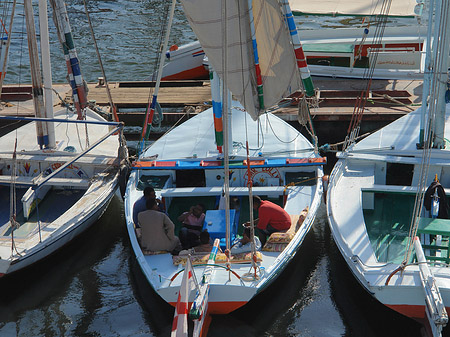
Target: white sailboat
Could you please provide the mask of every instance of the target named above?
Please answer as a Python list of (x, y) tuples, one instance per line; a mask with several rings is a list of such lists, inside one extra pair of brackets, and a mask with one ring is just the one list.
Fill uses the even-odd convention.
[[(168, 303), (175, 306), (187, 256), (173, 256), (168, 252), (150, 252), (142, 250), (137, 239), (133, 219), (133, 205), (142, 196), (144, 187), (151, 185), (155, 188), (157, 197), (161, 198), (171, 219), (175, 220), (185, 209), (194, 204), (203, 203), (206, 207), (205, 227), (213, 239), (219, 240), (223, 252), (230, 244), (231, 239), (241, 232), (241, 224), (251, 219), (249, 201), (252, 195), (258, 195), (280, 204), (291, 217), (292, 225), (285, 238), (276, 242), (270, 240), (261, 251), (230, 256), (229, 261), (224, 253), (217, 253), (207, 267), (207, 276), (202, 278), (210, 253), (192, 255), (195, 277), (208, 285), (199, 290), (199, 295), (208, 295), (207, 314), (227, 314), (244, 305), (259, 294), (279, 276), (296, 253), (312, 225), (321, 202), (324, 159), (318, 156), (312, 144), (290, 125), (260, 108), (261, 97), (268, 108), (300, 87), (300, 75), (285, 18), (278, 1), (253, 1), (250, 9), (247, 2), (191, 0), (182, 2), (186, 14), (198, 37), (202, 42), (214, 68), (229, 87), (235, 98), (242, 102), (246, 110), (238, 101), (225, 99), (222, 103), (215, 99), (218, 88), (213, 80), (213, 107), (190, 119), (160, 138), (144, 151), (134, 165), (128, 181), (125, 199), (125, 212), (128, 232), (134, 253), (142, 271), (151, 287)], [(257, 42), (263, 96), (254, 93), (257, 82), (253, 47)], [(221, 133), (221, 127), (215, 127), (217, 120), (222, 120), (216, 113), (223, 114), (223, 145), (215, 135)], [(230, 203), (225, 201), (225, 210), (217, 209), (222, 198), (232, 198), (238, 207), (230, 207)], [(250, 12), (261, 19), (251, 28)], [(207, 308), (196, 308), (196, 315), (202, 318)], [(193, 302), (196, 293), (192, 292), (188, 302)], [(222, 5), (226, 7), (223, 16), (229, 20), (222, 20)], [(226, 27), (224, 36), (220, 33), (223, 23)], [(205, 296), (196, 303), (204, 303)], [(252, 36), (256, 36), (256, 42), (252, 42)], [(230, 107), (222, 110), (221, 105)]]
[(27, 25), (27, 33), (31, 67), (34, 105), (36, 118), (12, 117), (1, 117), (5, 119), (23, 120), (29, 123), (0, 138), (0, 197), (2, 201), (0, 211), (0, 277), (20, 270), (45, 258), (72, 240), (90, 226), (102, 215), (116, 191), (122, 161), (127, 159), (127, 151), (122, 136), (122, 124), (108, 122), (86, 107), (86, 100), (82, 94), (82, 79), (79, 70), (79, 63), (73, 43), (65, 5), (62, 1), (53, 1), (52, 5), (55, 11), (56, 22), (63, 44), (74, 92), (77, 111), (67, 108), (53, 112), (50, 63), (48, 43), (47, 7), (45, 1), (40, 1), (40, 23), (42, 62), (44, 85), (42, 83), (31, 0), (25, 0), (24, 7)]
[(428, 203), (440, 203), (442, 209), (449, 207), (443, 195), (425, 194), (428, 187), (436, 178), (444, 188), (443, 192), (448, 196), (450, 183), (450, 156), (448, 140), (450, 136), (450, 119), (448, 69), (450, 26), (448, 21), (450, 10), (449, 1), (435, 1), (436, 7), (430, 9), (430, 27), (434, 34), (434, 42), (428, 62), (429, 73), (424, 82), (424, 99), (422, 107), (388, 125), (356, 144), (350, 141), (347, 149), (338, 155), (339, 159), (331, 174), (327, 200), (327, 210), (329, 222), (334, 239), (349, 267), (361, 285), (381, 303), (402, 314), (425, 323), (431, 335), (438, 336), (448, 320), (446, 311), (450, 311), (450, 297), (449, 238), (450, 220), (443, 215), (430, 213), (421, 205)]

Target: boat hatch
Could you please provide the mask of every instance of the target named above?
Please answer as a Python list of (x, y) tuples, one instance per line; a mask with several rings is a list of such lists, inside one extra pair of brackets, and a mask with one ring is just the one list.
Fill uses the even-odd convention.
[(194, 169), (190, 170), (177, 170), (176, 173), (176, 183), (177, 187), (202, 187), (206, 186), (206, 182), (205, 171), (202, 169)]
[[(411, 220), (411, 210), (414, 208), (415, 194), (411, 194), (391, 192), (384, 192), (382, 193), (370, 191), (362, 191), (363, 212), (364, 220), (371, 245), (374, 252), (379, 262), (386, 262), (401, 263), (405, 255), (405, 251), (408, 240)], [(373, 206), (369, 207), (372, 202)]]
[(387, 162), (386, 181), (386, 185), (396, 185), (411, 186), (414, 170), (414, 164), (407, 164), (391, 163)]
[[(411, 216), (414, 205), (417, 188), (412, 187), (385, 185), (376, 185), (362, 189), (362, 200), (364, 220), (370, 241), (378, 261), (385, 262), (401, 263), (404, 257), (411, 223)], [(428, 260), (443, 261), (449, 258), (448, 248), (448, 239), (450, 235), (450, 220), (425, 218), (421, 218), (419, 226), (418, 234), (421, 234), (420, 238)], [(437, 250), (445, 250), (445, 256), (440, 253), (436, 254)], [(436, 235), (442, 235), (442, 241), (436, 240)], [(445, 194), (450, 195), (447, 189)], [(443, 256), (442, 260), (439, 256)]]

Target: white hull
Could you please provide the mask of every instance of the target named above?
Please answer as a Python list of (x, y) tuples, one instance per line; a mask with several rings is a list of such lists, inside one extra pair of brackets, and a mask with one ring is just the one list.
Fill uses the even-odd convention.
[[(2, 170), (1, 183), (3, 192), (10, 190), (9, 185), (13, 171), (12, 150), (17, 135), (18, 144), (17, 151), (16, 188), (23, 196), (16, 199), (17, 208), (16, 213), (20, 227), (15, 230), (12, 235), (9, 221), (10, 207), (10, 197), (4, 204), (1, 211), (2, 217), (0, 243), (0, 275), (6, 275), (23, 269), (45, 258), (72, 240), (97, 221), (106, 209), (117, 188), (120, 167), (118, 159), (119, 147), (118, 136), (111, 136), (72, 164), (59, 175), (51, 179), (42, 186), (52, 186), (45, 197), (39, 196), (40, 201), (37, 207), (30, 213), (29, 218), (24, 217), (24, 212), (27, 208), (25, 198), (32, 196), (28, 203), (33, 203), (33, 190), (25, 185), (39, 180), (38, 176), (44, 171), (50, 173), (80, 153), (80, 146), (87, 147), (84, 139), (85, 125), (78, 124), (57, 123), (56, 130), (57, 147), (53, 150), (41, 150), (36, 146), (35, 123), (32, 122), (1, 138), (0, 155), (0, 165)], [(88, 124), (90, 146), (109, 132), (108, 125), (98, 125)], [(55, 114), (55, 118), (77, 119), (75, 115), (62, 111)], [(105, 121), (89, 109), (87, 116), (88, 121)], [(79, 197), (72, 199), (72, 193), (78, 193)], [(78, 139), (77, 128), (81, 138)], [(28, 193), (22, 193), (28, 189)], [(52, 198), (50, 203), (48, 198)]]
[[(340, 154), (339, 159), (332, 172), (327, 197), (327, 210), (329, 223), (335, 242), (352, 272), (363, 287), (383, 304), (407, 316), (423, 322), (426, 321), (424, 293), (420, 278), (418, 265), (409, 264), (403, 272), (395, 272), (403, 258), (402, 251), (395, 252), (401, 245), (394, 246), (394, 240), (400, 241), (408, 235), (409, 222), (397, 219), (396, 239), (381, 231), (383, 219), (379, 221), (379, 225), (367, 220), (373, 214), (384, 214), (387, 223), (392, 214), (402, 211), (400, 204), (393, 203), (381, 209), (377, 201), (377, 195), (387, 198), (392, 194), (394, 202), (405, 196), (413, 198), (417, 189), (423, 150), (417, 150), (420, 113), (420, 109), (396, 121), (363, 140), (345, 153)], [(450, 153), (448, 149), (432, 149), (431, 154), (431, 161), (426, 182), (426, 187), (432, 182), (436, 174), (444, 187), (450, 186)], [(450, 311), (450, 268), (445, 266), (429, 265), (436, 280), (445, 306)], [(397, 165), (402, 165), (404, 175), (411, 173), (410, 184), (395, 184), (387, 181), (388, 171), (393, 169)], [(450, 110), (447, 104), (446, 126), (450, 125)], [(385, 234), (386, 241), (376, 239), (373, 233), (378, 230), (380, 238)], [(412, 209), (404, 207), (405, 213), (412, 213)], [(450, 134), (447, 130), (445, 136), (448, 140)]]
[[(302, 170), (308, 171), (316, 177), (317, 183), (310, 186), (289, 187), (285, 209), (290, 214), (299, 214), (304, 207), (309, 206), (308, 215), (290, 243), (282, 252), (270, 252), (262, 251), (262, 261), (258, 264), (263, 272), (260, 279), (246, 282), (238, 279), (236, 275), (242, 276), (250, 271), (251, 263), (232, 264), (232, 269), (235, 274), (231, 274), (223, 268), (215, 268), (210, 283), (208, 310), (210, 314), (226, 314), (244, 305), (274, 281), (294, 256), (312, 225), (321, 202), (323, 173), (320, 165), (308, 168), (302, 167), (289, 168), (281, 166), (271, 168), (282, 173), (287, 170), (291, 172)], [(129, 178), (125, 198), (125, 209), (127, 228), (133, 250), (142, 271), (151, 286), (166, 302), (175, 305), (182, 277), (183, 266), (172, 264), (172, 254), (144, 255), (138, 243), (132, 218), (132, 210), (134, 203), (142, 194), (142, 190), (137, 190), (138, 180), (141, 175), (157, 175), (174, 174), (174, 169), (162, 168), (158, 170), (133, 170)], [(159, 153), (158, 159), (165, 160), (176, 159), (189, 160), (195, 152), (197, 158), (204, 161), (217, 159), (218, 154), (214, 152), (214, 134), (212, 128), (205, 125), (213, 122), (211, 110), (207, 110), (200, 115), (191, 119), (158, 141), (144, 153), (147, 157)], [(182, 196), (191, 198), (193, 205), (196, 197), (203, 196), (215, 197), (221, 194), (221, 183), (214, 178), (223, 174), (223, 168), (219, 168), (206, 173), (206, 187), (181, 187), (172, 185), (171, 177), (162, 189), (156, 189), (159, 196), (167, 200)], [(245, 112), (233, 110), (233, 141), (242, 142)], [(279, 144), (275, 144), (269, 131), (263, 126), (265, 134), (265, 144), (261, 151), (266, 159), (264, 153), (274, 152), (272, 159), (283, 158), (283, 154), (277, 154)], [(284, 127), (285, 134), (280, 133), (280, 138), (293, 139), (298, 132), (271, 114), (270, 118), (273, 128)], [(243, 182), (238, 179), (231, 181), (230, 196), (248, 196), (248, 190)], [(284, 188), (280, 186), (260, 186), (253, 189), (253, 194), (277, 196)], [(312, 147), (300, 134), (292, 146), (298, 150)], [(288, 154), (292, 157), (315, 157), (312, 151), (300, 152)], [(201, 279), (204, 267), (198, 266), (193, 268), (197, 279)], [(251, 144), (254, 134), (254, 122), (247, 117), (250, 123), (249, 140)], [(245, 149), (240, 149), (234, 158), (243, 160)], [(177, 136), (186, 140), (183, 147), (176, 141)], [(235, 168), (233, 177), (240, 177), (239, 169)], [(194, 297), (196, 292), (191, 292), (190, 302)]]
[[(346, 28), (311, 30), (299, 30), (299, 35), (308, 64), (311, 75), (318, 76), (352, 78), (361, 78), (368, 73), (367, 64), (365, 67), (354, 65), (360, 46), (362, 50), (362, 57), (368, 59), (368, 53), (367, 48), (371, 48), (374, 38), (375, 28), (372, 27), (363, 43), (363, 29)], [(383, 43), (378, 54), (372, 79), (423, 79), (424, 59), (424, 44), (426, 40), (426, 30), (422, 27), (386, 27), (383, 38)], [(178, 50), (167, 52), (168, 60), (163, 69), (163, 80), (208, 78), (207, 62), (204, 58), (204, 53), (198, 41), (181, 46)]]

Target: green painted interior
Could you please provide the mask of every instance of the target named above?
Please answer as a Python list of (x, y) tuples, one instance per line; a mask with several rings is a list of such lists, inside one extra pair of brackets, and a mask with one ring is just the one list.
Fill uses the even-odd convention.
[(409, 232), (412, 212), (414, 206), (415, 196), (411, 195), (392, 193), (375, 193), (375, 205), (374, 210), (363, 210), (366, 227), (372, 247), (377, 257), (380, 262), (386, 262), (401, 263), (403, 260)]

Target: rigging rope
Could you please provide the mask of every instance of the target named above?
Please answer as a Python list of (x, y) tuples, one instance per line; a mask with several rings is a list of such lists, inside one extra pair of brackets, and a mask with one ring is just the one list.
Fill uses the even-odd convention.
[(4, 35), (5, 33), (7, 38), (6, 46), (2, 44), (2, 48), (6, 48), (4, 55), (5, 55), (4, 59), (0, 61), (2, 61), (3, 62), (1, 71), (0, 84), (0, 99), (1, 97), (4, 79), (6, 74), (7, 63), (9, 50), (12, 34), (12, 29), (14, 16), (16, 5), (16, 0), (14, 0), (12, 5), (10, 17), (9, 32), (9, 34), (4, 25), (5, 18), (8, 17), (9, 9), (8, 5), (9, 3), (10, 2), (6, 1), (6, 5), (4, 6), (3, 15), (2, 13), (3, 20), (1, 20), (2, 25), (5, 31), (0, 34), (1, 41), (3, 41)]
[(83, 0), (86, 16), (89, 24), (90, 30), (97, 56), (104, 80), (110, 106), (111, 112), (113, 116), (115, 122), (119, 122), (119, 120), (116, 109), (114, 105), (111, 93), (107, 79), (103, 64), (98, 47), (97, 41), (92, 24), (87, 6), (87, 4), (86, 0)]
[(384, 0), (381, 6), (381, 10), (379, 15), (376, 15), (375, 23), (376, 25), (373, 42), (373, 52), (371, 49), (369, 54), (368, 52), (369, 62), (369, 67), (364, 69), (363, 78), (366, 82), (366, 86), (364, 90), (362, 90), (356, 101), (350, 123), (347, 131), (347, 135), (344, 142), (343, 150), (344, 150), (354, 143), (359, 134), (360, 126), (366, 104), (368, 100), (373, 76), (374, 73), (379, 51), (382, 45), (382, 41), (392, 0)]

